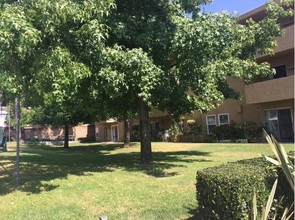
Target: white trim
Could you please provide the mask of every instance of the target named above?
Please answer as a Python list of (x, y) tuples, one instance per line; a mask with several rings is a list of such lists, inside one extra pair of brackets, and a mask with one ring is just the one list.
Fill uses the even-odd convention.
[(288, 109), (292, 109), (292, 107), (288, 106), (290, 107), (286, 107), (274, 108), (263, 109), (263, 111), (276, 110)]
[[(218, 114), (218, 125), (220, 126), (226, 124), (230, 124), (230, 120), (229, 113), (220, 113), (222, 114)], [(227, 115), (228, 117), (228, 123), (220, 123), (220, 116), (222, 115)]]
[(206, 122), (207, 134), (210, 134), (209, 131), (208, 117), (214, 117), (215, 119), (215, 124), (209, 124), (212, 125), (218, 126), (217, 125), (216, 115), (206, 115)]

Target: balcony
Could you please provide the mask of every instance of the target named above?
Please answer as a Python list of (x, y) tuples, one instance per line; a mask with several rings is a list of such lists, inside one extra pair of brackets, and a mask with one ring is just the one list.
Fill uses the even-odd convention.
[(294, 22), (293, 24), (288, 26), (284, 28), (285, 32), (285, 35), (277, 38), (278, 47), (275, 48), (275, 53), (278, 53), (284, 51), (289, 50), (294, 48)]
[(248, 104), (254, 104), (270, 102), (279, 101), (283, 100), (294, 99), (294, 75), (281, 78), (266, 81), (252, 84), (245, 86), (245, 90), (246, 102)]
[[(275, 54), (283, 53), (283, 52), (292, 50), (293, 48), (294, 50), (294, 23), (288, 26), (284, 27), (285, 32), (284, 36), (278, 37), (277, 38), (276, 37), (278, 46), (274, 49)], [(259, 54), (257, 52), (256, 57), (257, 59), (263, 61), (269, 55)]]

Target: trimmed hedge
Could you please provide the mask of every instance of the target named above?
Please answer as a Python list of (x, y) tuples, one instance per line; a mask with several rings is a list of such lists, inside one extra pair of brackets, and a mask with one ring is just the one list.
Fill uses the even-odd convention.
[(205, 169), (197, 172), (197, 197), (199, 208), (199, 212), (203, 219), (209, 220), (212, 219), (228, 220), (239, 219), (250, 219), (252, 210), (252, 202), (254, 190), (256, 191), (258, 209), (262, 209), (266, 202), (274, 182), (278, 175), (280, 176), (276, 196), (276, 198), (281, 198), (281, 194), (288, 195), (280, 205), (284, 206), (295, 199), (291, 189), (285, 179), (282, 172), (278, 172), (277, 169), (268, 162), (261, 158), (253, 159), (224, 164), (219, 166)]

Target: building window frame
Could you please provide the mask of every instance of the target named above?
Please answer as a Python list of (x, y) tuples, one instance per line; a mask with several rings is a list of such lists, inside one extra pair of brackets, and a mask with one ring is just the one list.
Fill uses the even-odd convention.
[[(216, 115), (206, 115), (206, 120), (207, 134), (211, 134), (212, 133), (211, 129), (212, 130), (210, 127), (214, 126), (213, 128), (217, 127), (217, 122)], [(214, 117), (214, 122), (216, 123), (211, 123), (209, 120), (210, 117)]]
[[(218, 125), (220, 126), (225, 125), (229, 125), (230, 124), (230, 120), (229, 113), (220, 113), (222, 114), (218, 114)], [(227, 118), (227, 122), (221, 122), (221, 121), (220, 117), (226, 115), (228, 119)]]

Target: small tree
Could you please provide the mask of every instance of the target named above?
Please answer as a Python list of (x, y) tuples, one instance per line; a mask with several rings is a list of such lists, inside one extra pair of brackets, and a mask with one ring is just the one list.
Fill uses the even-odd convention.
[(151, 93), (152, 95), (152, 90), (160, 84), (159, 77), (162, 71), (162, 70), (154, 65), (152, 61), (142, 49), (133, 49), (131, 50), (120, 47), (113, 47), (115, 48), (110, 48), (105, 51), (105, 58), (102, 63), (102, 68), (98, 75), (98, 80), (101, 84), (98, 86), (104, 88), (103, 93), (107, 94), (107, 96), (114, 100), (127, 100), (122, 106), (122, 102), (114, 103), (114, 109), (118, 109), (122, 108), (124, 114), (129, 111), (134, 114), (138, 111), (140, 121), (141, 135), (141, 159), (143, 163), (149, 163), (152, 158), (151, 152), (150, 131), (150, 126), (148, 113), (149, 109), (148, 103), (152, 100)]

